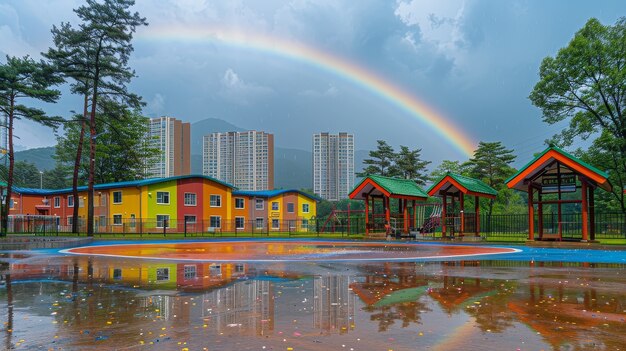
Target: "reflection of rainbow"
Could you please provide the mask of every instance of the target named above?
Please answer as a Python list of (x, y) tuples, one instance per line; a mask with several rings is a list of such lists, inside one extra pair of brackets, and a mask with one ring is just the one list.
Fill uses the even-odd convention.
[(466, 156), (472, 155), (475, 143), (456, 126), (424, 102), (418, 100), (408, 92), (382, 77), (352, 62), (345, 59), (303, 44), (258, 33), (245, 32), (220, 28), (200, 27), (149, 27), (146, 31), (139, 33), (138, 38), (148, 40), (173, 40), (214, 42), (266, 52), (314, 66), (341, 77), (356, 84), (381, 97), (405, 111), (415, 118), (425, 123)]

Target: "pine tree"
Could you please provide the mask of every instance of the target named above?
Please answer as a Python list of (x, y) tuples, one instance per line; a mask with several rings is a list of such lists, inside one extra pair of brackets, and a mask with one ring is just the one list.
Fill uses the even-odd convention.
[(46, 64), (42, 61), (38, 62), (27, 56), (23, 58), (11, 57), (7, 56), (7, 62), (0, 65), (0, 110), (7, 118), (9, 167), (7, 177), (7, 192), (2, 213), (2, 236), (6, 235), (13, 182), (14, 164), (14, 153), (13, 140), (14, 136), (13, 129), (15, 120), (22, 119), (27, 119), (46, 126), (56, 127), (61, 118), (47, 116), (44, 111), (38, 108), (29, 107), (20, 103), (22, 99), (33, 99), (51, 103), (56, 102), (60, 94), (59, 90), (51, 89), (51, 87), (62, 82), (61, 78)]

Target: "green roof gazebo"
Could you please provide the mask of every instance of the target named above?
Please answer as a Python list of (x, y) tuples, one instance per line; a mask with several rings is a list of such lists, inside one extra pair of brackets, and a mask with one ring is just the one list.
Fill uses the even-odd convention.
[[(450, 220), (454, 226), (455, 219), (459, 219), (458, 224), (459, 236), (463, 236), (466, 231), (467, 227), (473, 224), (474, 234), (479, 237), (480, 229), (480, 211), (479, 200), (481, 197), (491, 199), (496, 199), (497, 191), (485, 183), (480, 180), (464, 176), (454, 173), (448, 172), (430, 187), (428, 191), (429, 196), (442, 196), (442, 219), (441, 223), (442, 233), (442, 237), (446, 237), (448, 227)], [(464, 211), (466, 196), (474, 196), (474, 214), (469, 216)], [(459, 213), (454, 213), (450, 216), (447, 199), (449, 196), (451, 200), (452, 213), (454, 211), (455, 198), (459, 198)]]
[[(367, 175), (349, 194), (350, 199), (365, 200), (365, 221), (366, 235), (370, 236), (370, 232), (384, 230), (384, 234), (389, 234), (393, 226), (392, 219), (401, 221), (403, 233), (408, 234), (412, 225), (415, 221), (415, 205), (417, 201), (424, 201), (429, 197), (413, 180), (387, 177), (376, 175)], [(390, 203), (391, 199), (397, 199), (399, 213), (392, 214), (390, 208)], [(375, 214), (375, 202), (378, 198), (382, 203), (383, 213), (379, 214)], [(411, 211), (409, 211), (409, 203), (411, 203)]]

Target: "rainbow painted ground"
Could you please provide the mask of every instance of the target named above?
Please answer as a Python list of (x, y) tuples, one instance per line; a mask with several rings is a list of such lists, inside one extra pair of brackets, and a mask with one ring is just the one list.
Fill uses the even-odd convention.
[(276, 261), (370, 261), (374, 260), (395, 261), (464, 258), (479, 256), (516, 253), (521, 250), (510, 248), (455, 245), (430, 245), (391, 243), (384, 243), (300, 241), (232, 241), (228, 242), (185, 242), (163, 243), (141, 243), (89, 246), (74, 248), (62, 251), (64, 253), (84, 255), (130, 258), (218, 262), (223, 261), (242, 261), (253, 262)]

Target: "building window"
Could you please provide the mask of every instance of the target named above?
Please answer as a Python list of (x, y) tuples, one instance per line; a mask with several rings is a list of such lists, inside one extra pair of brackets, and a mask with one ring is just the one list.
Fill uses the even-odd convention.
[(184, 268), (184, 279), (188, 280), (189, 279), (195, 279), (197, 276), (197, 269), (196, 265), (185, 265)]
[(272, 211), (278, 211), (279, 209), (279, 202), (275, 201), (271, 204), (272, 206), (271, 207)]
[(68, 195), (67, 200), (67, 206), (70, 207), (74, 207), (74, 199), (73, 195)]
[(122, 225), (122, 215), (120, 214), (114, 214), (113, 217), (113, 225)]
[(243, 273), (245, 269), (244, 265), (242, 264), (239, 264), (235, 265), (235, 272), (238, 273)]
[(307, 231), (308, 231), (308, 219), (302, 219), (302, 230)]
[(264, 227), (264, 219), (262, 218), (256, 218), (256, 229), (263, 229)]
[(170, 203), (169, 198), (169, 192), (157, 192), (157, 204), (168, 204)]
[(67, 225), (69, 226), (73, 225), (73, 216), (68, 216), (67, 219)]
[(213, 276), (221, 276), (222, 274), (221, 269), (221, 265), (217, 264), (211, 264), (209, 268), (210, 275)]
[(107, 205), (107, 195), (105, 194), (101, 194), (100, 197), (100, 206), (102, 207), (106, 207)]
[(294, 203), (287, 203), (287, 212), (290, 213), (294, 213), (294, 209), (295, 209)]
[(136, 219), (135, 214), (131, 214), (130, 217), (130, 226), (131, 228), (135, 228), (136, 224)]
[(168, 281), (169, 279), (169, 268), (157, 268), (156, 271), (156, 281)]
[(12, 209), (14, 208), (15, 204), (15, 203), (14, 199), (11, 199), (9, 203), (9, 208)]
[(184, 205), (187, 206), (196, 206), (196, 194), (194, 193), (184, 193)]
[(255, 199), (255, 209), (258, 210), (263, 210), (264, 208), (264, 200), (262, 199)]
[(244, 198), (235, 198), (235, 209), (244, 209), (245, 203), (245, 202)]
[(185, 215), (184, 217), (185, 223), (190, 224), (195, 224), (197, 219), (195, 215)]
[(309, 204), (306, 204), (306, 203), (302, 205), (302, 212), (305, 213), (309, 213)]
[(245, 217), (235, 217), (235, 225), (236, 229), (244, 229), (245, 227)]
[(113, 271), (113, 279), (116, 280), (121, 280), (122, 278), (122, 269), (118, 268), (115, 268)]
[(221, 207), (221, 196), (219, 195), (210, 195), (210, 207)]
[(280, 223), (278, 219), (272, 219), (272, 229), (280, 229)]
[(58, 197), (54, 197), (54, 207), (56, 208), (60, 208), (60, 197), (56, 196)]
[(85, 197), (80, 197), (79, 195), (79, 208), (83, 208), (84, 207)]
[(105, 227), (106, 225), (106, 219), (104, 215), (100, 215), (102, 216), (99, 216), (99, 226), (101, 227)]
[(114, 191), (113, 194), (113, 204), (121, 204), (122, 202), (122, 191)]
[(210, 216), (210, 227), (215, 228), (221, 228), (221, 217), (219, 216)]
[(157, 228), (169, 227), (169, 215), (156, 215), (157, 223)]

